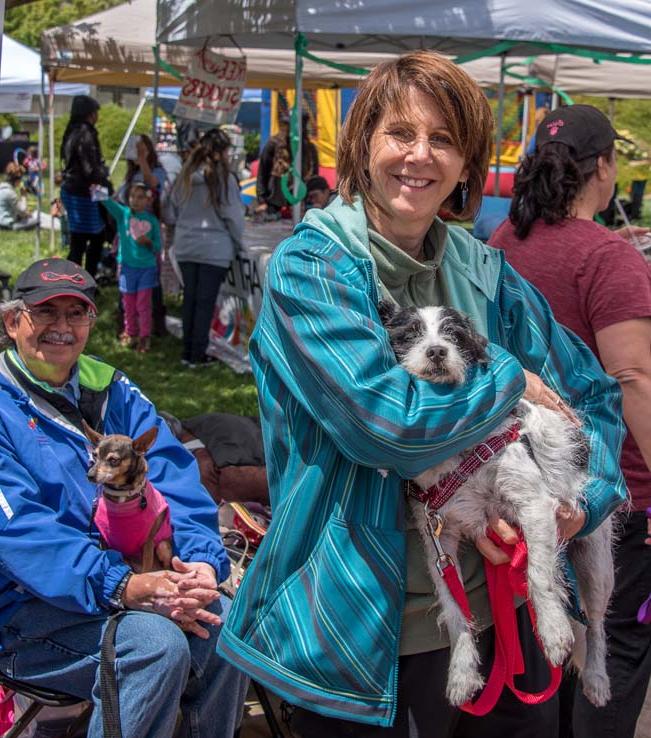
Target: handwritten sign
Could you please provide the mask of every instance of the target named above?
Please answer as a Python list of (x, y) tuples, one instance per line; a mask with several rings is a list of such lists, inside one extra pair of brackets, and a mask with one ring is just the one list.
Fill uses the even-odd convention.
[(199, 121), (215, 125), (220, 125), (234, 122), (240, 106), (242, 92), (246, 79), (246, 58), (230, 58), (214, 53), (204, 47), (192, 56), (174, 112), (175, 116)]

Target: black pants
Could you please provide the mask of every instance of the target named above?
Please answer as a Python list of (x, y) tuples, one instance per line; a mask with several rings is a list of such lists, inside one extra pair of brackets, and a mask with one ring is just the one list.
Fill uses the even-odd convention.
[[(81, 233), (70, 233), (70, 250), (67, 258), (81, 266), (94, 277), (96, 273), (98, 264), (101, 257), (102, 249), (104, 241), (104, 231), (95, 234)], [(85, 264), (81, 263), (85, 254)]]
[[(473, 717), (449, 705), (445, 697), (449, 648), (426, 653), (401, 657), (399, 662), (398, 707), (394, 724), (390, 729), (324, 717), (300, 708), (292, 715), (291, 728), (303, 738), (556, 738), (558, 731), (558, 695), (541, 705), (525, 706), (506, 688), (493, 711), (484, 717)], [(549, 681), (549, 671), (535, 640), (526, 606), (518, 608), (518, 626), (526, 670), (524, 677), (516, 677), (516, 687), (531, 692), (544, 690)], [(480, 634), (478, 639), (483, 671), (486, 676), (493, 662), (493, 628)]]
[(193, 363), (199, 363), (204, 361), (209, 338), (209, 332), (218, 293), (221, 285), (227, 273), (227, 268), (214, 266), (192, 262), (179, 262), (184, 284), (182, 317), (183, 331), (183, 353), (182, 358)]
[(604, 708), (594, 708), (582, 694), (580, 680), (576, 684), (573, 719), (573, 733), (576, 738), (633, 738), (637, 720), (643, 705), (651, 673), (651, 625), (642, 625), (637, 622), (636, 615), (638, 608), (651, 592), (651, 548), (644, 543), (646, 535), (646, 516), (644, 512), (633, 512), (627, 518), (615, 549), (615, 588), (606, 622), (608, 645), (607, 669), (611, 682), (612, 699)]

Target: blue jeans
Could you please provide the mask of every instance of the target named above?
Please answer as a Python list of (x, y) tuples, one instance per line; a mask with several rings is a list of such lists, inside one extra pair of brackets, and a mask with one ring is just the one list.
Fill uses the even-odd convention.
[[(174, 732), (179, 706), (183, 720), (179, 736), (197, 738), (231, 738), (240, 723), (248, 678), (218, 656), (215, 650), (220, 628), (206, 626), (212, 634), (207, 641), (185, 633), (174, 623), (165, 617), (150, 613), (128, 611), (120, 617), (116, 634), (116, 667), (123, 738), (170, 738)], [(12, 678), (68, 693), (92, 701), (94, 706), (87, 737), (103, 738), (102, 712), (99, 683), (100, 644), (108, 616), (90, 616), (64, 611), (39, 600), (31, 600), (22, 606), (0, 631), (0, 670)], [(223, 596), (209, 608), (225, 619), (230, 608), (230, 600)]]

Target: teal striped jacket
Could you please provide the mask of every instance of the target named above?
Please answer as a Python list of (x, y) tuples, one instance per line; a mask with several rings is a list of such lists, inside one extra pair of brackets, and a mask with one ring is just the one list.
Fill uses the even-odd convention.
[(556, 323), (544, 298), (503, 261), (502, 253), (475, 240), (459, 227), (449, 228), (440, 275), (448, 301), (472, 316), (490, 340), (491, 364), (471, 371), (463, 387), (438, 386), (413, 378), (398, 365), (377, 312), (379, 282), (369, 250), (366, 218), (360, 201), (348, 207), (338, 199), (324, 211), (311, 211), (289, 239), (277, 248), (268, 266), (262, 309), (249, 345), (259, 393), (273, 521), (241, 585), (217, 648), (224, 657), (289, 701), (327, 715), (390, 726), (395, 715), (399, 636), (405, 584), (404, 505), (401, 482), (482, 440), (512, 409), (524, 391), (523, 366), (539, 375), (581, 413), (591, 444), (590, 469), (596, 480), (586, 491), (587, 520), (584, 533), (593, 529), (627, 497), (618, 462), (623, 433), (619, 390), (582, 342)]

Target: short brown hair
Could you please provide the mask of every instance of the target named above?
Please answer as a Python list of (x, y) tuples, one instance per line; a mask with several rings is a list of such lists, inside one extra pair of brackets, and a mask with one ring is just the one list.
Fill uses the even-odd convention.
[(468, 171), (468, 195), (466, 205), (462, 208), (454, 191), (442, 206), (460, 218), (472, 217), (479, 207), (490, 160), (493, 128), (493, 118), (487, 99), (477, 84), (465, 71), (448, 59), (434, 52), (422, 50), (410, 53), (377, 66), (360, 86), (358, 93), (349, 110), (340, 134), (337, 149), (338, 190), (344, 201), (350, 204), (356, 194), (378, 206), (372, 198), (369, 174), (370, 140), (382, 115), (389, 109), (409, 117), (409, 112), (405, 107), (407, 100), (407, 90), (412, 87), (429, 96), (440, 110), (455, 145), (461, 153)]

